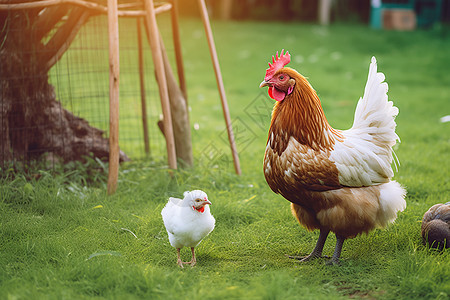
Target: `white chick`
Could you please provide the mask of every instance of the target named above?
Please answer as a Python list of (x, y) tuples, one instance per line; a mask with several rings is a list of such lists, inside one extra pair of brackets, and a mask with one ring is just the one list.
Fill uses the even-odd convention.
[[(184, 199), (174, 198), (170, 197), (167, 204), (163, 209), (161, 213), (165, 227), (168, 233), (170, 244), (177, 249), (177, 253), (178, 257), (177, 264), (183, 268), (183, 264), (189, 264), (193, 267), (196, 263), (195, 253), (194, 249), (201, 241), (205, 237), (215, 228), (215, 220), (210, 211), (209, 205), (211, 205), (206, 193), (200, 190), (192, 190), (184, 193)], [(191, 247), (192, 259), (190, 262), (182, 262), (180, 255), (180, 251), (182, 247)]]

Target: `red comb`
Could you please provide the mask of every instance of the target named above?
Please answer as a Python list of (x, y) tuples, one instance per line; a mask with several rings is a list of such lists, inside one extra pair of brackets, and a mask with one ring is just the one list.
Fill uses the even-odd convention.
[(278, 52), (277, 50), (276, 57), (272, 56), (272, 65), (269, 61), (269, 67), (266, 71), (265, 79), (266, 81), (270, 79), (274, 75), (276, 71), (280, 70), (282, 68), (290, 62), (290, 55), (288, 51), (287, 50), (285, 54), (283, 54), (284, 50), (283, 48), (279, 57)]

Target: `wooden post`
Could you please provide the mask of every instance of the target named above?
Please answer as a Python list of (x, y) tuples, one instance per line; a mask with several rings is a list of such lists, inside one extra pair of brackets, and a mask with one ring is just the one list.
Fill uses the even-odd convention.
[(154, 7), (153, 0), (145, 0), (146, 20), (146, 24), (150, 37), (150, 44), (152, 52), (152, 56), (155, 67), (157, 81), (159, 88), (162, 110), (163, 114), (164, 132), (168, 157), (169, 168), (173, 169), (177, 169), (177, 164), (172, 122), (169, 98), (166, 78), (159, 39), (159, 31), (157, 25)]
[(332, 0), (320, 0), (319, 3), (319, 23), (322, 25), (329, 25), (330, 21), (330, 17), (331, 5)]
[(178, 14), (177, 0), (172, 0), (171, 18), (172, 24), (173, 39), (176, 61), (177, 69), (180, 88), (186, 101), (186, 105), (188, 105), (187, 100), (187, 90), (185, 81), (183, 61), (182, 57), (182, 53), (180, 37), (179, 31)]
[(227, 129), (230, 146), (234, 163), (235, 170), (238, 175), (242, 174), (241, 173), (240, 164), (237, 150), (236, 149), (235, 140), (232, 128), (230, 116), (224, 87), (218, 59), (214, 41), (210, 24), (207, 9), (204, 0), (198, 0), (208, 42), (211, 56), (215, 72), (218, 87), (221, 99), (222, 107)]
[(223, 20), (228, 20), (231, 18), (231, 14), (233, 1), (231, 0), (221, 0), (220, 11), (220, 18)]
[(145, 152), (148, 156), (150, 152), (149, 140), (148, 123), (147, 117), (146, 98), (145, 92), (144, 69), (143, 47), (142, 43), (141, 22), (141, 18), (137, 17), (137, 26), (138, 48), (138, 60), (139, 68), (140, 82), (141, 104), (142, 117), (144, 141), (144, 146)]
[(108, 194), (112, 194), (115, 193), (117, 186), (119, 163), (119, 41), (118, 18), (118, 11), (117, 0), (108, 0), (108, 21), (109, 43), (109, 74), (110, 72), (109, 81), (109, 112), (110, 116), (109, 133), (109, 146), (110, 150), (109, 159), (108, 190)]

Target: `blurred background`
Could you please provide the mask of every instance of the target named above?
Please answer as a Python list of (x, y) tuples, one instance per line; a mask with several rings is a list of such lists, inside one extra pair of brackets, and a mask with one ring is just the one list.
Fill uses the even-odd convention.
[[(332, 22), (356, 22), (369, 24), (373, 27), (389, 27), (393, 17), (396, 23), (411, 22), (411, 16), (415, 23), (414, 28), (419, 27), (428, 28), (439, 23), (450, 23), (450, 0), (323, 0), (209, 0), (207, 3), (211, 17), (227, 20), (251, 20), (317, 22), (327, 23)], [(198, 1), (194, 0), (179, 1), (179, 13), (184, 16), (199, 16)], [(393, 11), (394, 17), (390, 15)]]
[[(326, 101), (324, 107), (338, 129), (351, 126), (354, 102), (347, 99), (358, 99), (361, 89), (351, 87), (363, 87), (369, 58), (374, 54), (383, 65), (383, 71), (389, 74), (389, 83), (396, 87), (391, 95), (405, 107), (413, 107), (412, 94), (416, 97), (420, 112), (432, 93), (437, 112), (444, 111), (444, 115), (438, 115), (430, 109), (430, 120), (438, 119), (450, 113), (444, 107), (449, 102), (450, 0), (205, 0), (210, 17), (237, 143), (238, 151), (245, 162), (245, 150), (250, 158), (263, 152), (273, 102), (266, 101), (267, 93), (257, 88), (271, 55), (284, 48), (292, 54), (292, 65), (308, 77)], [(16, 11), (1, 11), (0, 22), (4, 39), (0, 46), (0, 55), (5, 55), (0, 73), (0, 82), (8, 82), (3, 86), (14, 87), (8, 95), (3, 89), (0, 100), (14, 104), (0, 121), (9, 124), (2, 127), (1, 142), (9, 136), (14, 137), (13, 147), (0, 148), (0, 166), (32, 161), (43, 156), (50, 168), (66, 154), (65, 149), (83, 149), (78, 135), (58, 139), (60, 125), (48, 126), (49, 118), (43, 108), (51, 98), (56, 108), (53, 120), (60, 120), (59, 102), (71, 118), (68, 122), (81, 118), (99, 130), (101, 138), (109, 136), (109, 95), (108, 32), (106, 15), (90, 12), (74, 6), (64, 14), (53, 14), (61, 20), (53, 24), (50, 17), (29, 27), (30, 15), (39, 20), (39, 14), (32, 10)], [(134, 18), (119, 18), (120, 52), (120, 147), (132, 160), (147, 159), (164, 164), (166, 160), (165, 140), (159, 126), (162, 116), (151, 51), (142, 20)], [(194, 157), (199, 162), (205, 161), (214, 165), (223, 158), (228, 164), (229, 150), (224, 121), (204, 28), (201, 20), (198, 0), (174, 0), (166, 2), (176, 3), (180, 17), (180, 35), (186, 81)], [(66, 51), (46, 74), (41, 74), (40, 60), (36, 58), (48, 56), (66, 44), (66, 34), (57, 35), (61, 43), (47, 43), (59, 31), (74, 12), (80, 15), (89, 15), (77, 32)], [(176, 68), (171, 16), (168, 12), (158, 14), (158, 24), (172, 68)], [(85, 138), (85, 156), (101, 146)], [(123, 7), (142, 6), (143, 1), (119, 0)], [(40, 41), (37, 33), (48, 27), (47, 22), (55, 28)], [(57, 157), (51, 154), (56, 146), (62, 149)], [(105, 5), (106, 0), (94, 0), (89, 2)], [(42, 142), (41, 134), (47, 136), (50, 142)], [(69, 142), (75, 143), (77, 147), (67, 147)], [(107, 151), (101, 150), (102, 157), (107, 157)], [(260, 168), (250, 164), (243, 168)], [(81, 20), (76, 14), (71, 20)], [(35, 44), (29, 43), (35, 37)]]

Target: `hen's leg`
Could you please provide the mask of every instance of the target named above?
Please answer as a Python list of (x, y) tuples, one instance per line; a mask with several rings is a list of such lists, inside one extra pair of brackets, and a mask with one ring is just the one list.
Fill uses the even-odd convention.
[(181, 259), (180, 252), (180, 248), (177, 248), (177, 263), (182, 269), (183, 267), (183, 263)]
[(340, 263), (339, 257), (340, 257), (343, 244), (346, 238), (335, 235), (337, 240), (336, 243), (335, 250), (331, 259), (328, 263), (328, 264), (339, 265)]
[(329, 230), (325, 230), (321, 229), (320, 231), (319, 238), (314, 249), (309, 255), (305, 257), (297, 256), (287, 256), (290, 258), (294, 259), (298, 259), (302, 262), (308, 261), (313, 259), (322, 257), (322, 253), (325, 242), (329, 233)]

